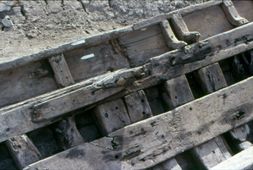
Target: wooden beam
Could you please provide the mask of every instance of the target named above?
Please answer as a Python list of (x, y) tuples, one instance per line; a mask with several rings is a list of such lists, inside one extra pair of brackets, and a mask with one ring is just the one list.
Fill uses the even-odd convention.
[(193, 100), (194, 100), (194, 97), (192, 93), (191, 89), (187, 80), (185, 76), (186, 75), (182, 75), (182, 76), (166, 81), (165, 86), (165, 88), (168, 94), (168, 102), (171, 108), (174, 108), (184, 104)]
[(160, 26), (162, 30), (163, 35), (165, 38), (167, 46), (172, 49), (176, 49), (181, 48), (187, 45), (188, 44), (182, 41), (179, 41), (176, 37), (171, 27), (169, 22), (167, 21), (169, 20), (165, 20), (160, 23)]
[(222, 7), (228, 20), (232, 25), (236, 26), (240, 26), (244, 24), (248, 23), (250, 22), (246, 19), (240, 16), (232, 1), (230, 0), (223, 0)]
[[(195, 147), (192, 151), (195, 156), (201, 161), (204, 166), (208, 169), (216, 165), (230, 157), (231, 157), (231, 155), (227, 147), (226, 141), (220, 136), (217, 137), (199, 146)], [(227, 86), (226, 80), (218, 63), (213, 63), (215, 64), (210, 65), (199, 70), (198, 71), (198, 77), (202, 86), (203, 90), (207, 93), (210, 93), (218, 90)]]
[(239, 153), (225, 161), (224, 161), (216, 166), (210, 169), (213, 170), (233, 170), (231, 169), (238, 170), (249, 170), (253, 169), (253, 147), (251, 147)]
[(62, 54), (49, 58), (49, 62), (54, 72), (54, 75), (57, 83), (60, 87), (64, 87), (68, 86), (72, 84), (74, 84), (74, 80), (71, 74), (68, 66), (63, 55), (64, 54)]
[(115, 100), (101, 104), (96, 107), (94, 111), (97, 118), (98, 126), (99, 124), (100, 128), (104, 135), (108, 135), (107, 134), (117, 130), (124, 127), (125, 126), (130, 124), (131, 122), (124, 104), (122, 99), (118, 99), (116, 100)]
[(135, 92), (128, 95), (124, 97), (125, 102), (131, 123), (134, 123), (145, 119), (152, 116), (153, 115), (151, 109), (144, 91), (142, 90)]
[(186, 104), (166, 113), (141, 121), (123, 128), (112, 133), (105, 137), (92, 142), (83, 144), (31, 165), (25, 169), (27, 170), (48, 168), (52, 170), (55, 169), (72, 169), (75, 167), (82, 169), (134, 169), (145, 169), (172, 157), (184, 151), (207, 141), (238, 126), (246, 123), (253, 119), (253, 77), (252, 77), (238, 83)]
[(210, 93), (218, 90), (227, 86), (227, 84), (224, 76), (220, 67), (218, 63), (213, 63), (215, 64), (210, 65), (199, 70), (198, 71), (198, 77), (200, 81), (200, 83), (203, 89), (206, 93)]
[[(55, 130), (57, 135), (56, 136), (58, 139), (59, 143), (63, 149), (66, 149), (77, 145), (83, 142), (85, 142), (84, 141), (81, 135), (77, 129), (74, 116), (70, 117), (67, 118), (59, 122), (57, 122)], [(67, 63), (63, 54), (49, 58), (49, 62), (53, 70), (56, 82), (61, 87), (65, 87), (74, 84), (75, 82), (72, 76)]]
[[(206, 40), (211, 46), (213, 52), (201, 52), (201, 55), (205, 55), (209, 56), (201, 61), (197, 61), (187, 64), (172, 66), (170, 64), (171, 57), (176, 56), (193, 56), (197, 53), (192, 53), (176, 50), (154, 58), (150, 60), (150, 62), (141, 67), (120, 70), (115, 72), (102, 75), (93, 78), (50, 93), (15, 104), (0, 109), (0, 142), (14, 136), (20, 135), (25, 133), (50, 124), (54, 122), (57, 117), (76, 109), (90, 105), (120, 93), (127, 89), (127, 91), (132, 92), (136, 91), (156, 85), (162, 80), (166, 80), (191, 72), (200, 68), (224, 59), (238, 54), (244, 52), (253, 48), (253, 42), (249, 39), (246, 40), (242, 38), (249, 34), (248, 39), (253, 33), (253, 24), (251, 23), (237, 28), (233, 30), (213, 37)], [(36, 109), (40, 110), (39, 105), (43, 111), (32, 119), (31, 117)], [(227, 40), (235, 43), (228, 45), (230, 44), (223, 43)], [(121, 93), (121, 97), (127, 94), (127, 92)], [(225, 48), (220, 49), (220, 45)], [(201, 45), (201, 43), (196, 45), (197, 46)]]
[(187, 26), (183, 19), (183, 17), (179, 14), (174, 14), (171, 19), (172, 25), (173, 26), (177, 36), (178, 36), (179, 39), (184, 41), (188, 43), (189, 44), (190, 44), (194, 43), (198, 41), (200, 37), (200, 33), (198, 32), (189, 31)]
[(35, 162), (40, 160), (41, 159), (41, 155), (37, 148), (36, 147), (32, 142), (26, 135), (21, 135), (23, 136), (17, 136), (13, 137), (6, 141), (6, 144), (15, 162), (19, 169), (22, 169), (28, 165)]
[(57, 139), (58, 139), (60, 147), (64, 149), (67, 149), (71, 147), (75, 146), (84, 142), (84, 141), (81, 135), (76, 126), (75, 117), (73, 116), (71, 117), (67, 117), (67, 118), (62, 120), (59, 122), (57, 122), (55, 130)]
[[(184, 104), (193, 100), (194, 100), (194, 96), (193, 95), (187, 79), (185, 75), (182, 75), (182, 76), (166, 81), (165, 85), (165, 89), (168, 95), (167, 102), (169, 104), (170, 108), (174, 108)], [(161, 168), (165, 166), (165, 165), (169, 165), (169, 168), (172, 164), (173, 165), (172, 168), (178, 168), (182, 169), (180, 165), (178, 163), (176, 158), (171, 158), (163, 162), (157, 166), (155, 167), (159, 167)], [(177, 157), (181, 158), (181, 155), (177, 155)], [(185, 163), (187, 167), (187, 162), (185, 162)]]

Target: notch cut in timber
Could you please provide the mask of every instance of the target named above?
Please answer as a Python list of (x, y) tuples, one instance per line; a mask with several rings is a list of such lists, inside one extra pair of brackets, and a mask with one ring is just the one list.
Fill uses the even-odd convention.
[(223, 0), (222, 7), (229, 22), (234, 26), (240, 26), (248, 23), (250, 22), (246, 19), (240, 16), (232, 1), (230, 0)]
[(190, 44), (194, 43), (198, 41), (200, 37), (200, 33), (198, 32), (196, 32), (192, 31), (194, 32), (189, 31), (187, 26), (183, 19), (183, 17), (179, 14), (174, 14), (171, 19), (172, 25), (173, 26), (177, 36), (178, 36), (179, 39), (184, 41), (188, 43), (189, 44)]
[[(253, 85), (253, 77), (245, 80), (201, 98), (188, 103), (173, 110), (128, 126), (109, 134), (105, 137), (92, 142), (83, 144), (31, 165), (25, 170), (48, 168), (52, 170), (57, 169), (70, 169), (74, 164), (83, 169), (95, 168), (99, 169), (111, 169), (115, 168), (128, 169), (142, 169), (151, 167), (158, 163), (170, 158), (184, 151), (209, 140), (236, 127), (246, 123), (253, 119)], [(73, 151), (78, 151), (81, 155), (83, 159), (79, 159), (79, 154), (74, 157), (69, 157)], [(234, 114), (238, 111), (244, 112), (243, 116), (239, 118)], [(107, 144), (113, 142), (114, 148)], [(97, 164), (98, 160), (101, 163)]]

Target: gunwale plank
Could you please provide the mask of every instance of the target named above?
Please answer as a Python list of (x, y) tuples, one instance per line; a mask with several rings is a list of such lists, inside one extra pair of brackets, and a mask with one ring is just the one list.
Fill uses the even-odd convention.
[[(60, 167), (63, 169), (69, 169), (73, 168), (73, 164), (78, 164), (79, 168), (114, 169), (120, 168), (123, 169), (142, 169), (151, 167), (156, 164), (172, 157), (184, 151), (209, 140), (233, 128), (248, 122), (253, 119), (253, 85), (253, 76), (247, 79), (206, 96), (188, 103), (173, 110), (128, 126), (112, 133), (107, 136), (89, 143), (84, 144), (28, 166), (25, 170), (30, 170), (38, 168), (46, 168), (55, 169)], [(73, 150), (83, 154), (69, 157)], [(99, 165), (93, 162), (95, 159), (101, 163)], [(238, 112), (243, 112), (243, 115), (238, 116)]]

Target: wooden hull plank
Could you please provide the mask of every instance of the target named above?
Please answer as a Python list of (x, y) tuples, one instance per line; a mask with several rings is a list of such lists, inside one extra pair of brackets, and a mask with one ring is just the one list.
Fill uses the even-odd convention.
[[(128, 126), (112, 133), (105, 137), (95, 141), (81, 145), (72, 149), (65, 151), (54, 156), (31, 165), (27, 169), (45, 168), (54, 169), (58, 168), (65, 169), (73, 169), (73, 163), (79, 167), (85, 169), (97, 166), (103, 169), (110, 168), (116, 168), (129, 169), (133, 168), (138, 169), (147, 168), (174, 156), (179, 153), (205, 142), (219, 135), (253, 119), (253, 85), (253, 79), (252, 77), (236, 84), (218, 91), (199, 99), (193, 101), (168, 112), (142, 121)], [(82, 154), (69, 157), (75, 150)], [(94, 161), (94, 159), (100, 162), (98, 166)]]
[[(51, 119), (73, 110), (92, 104), (120, 92), (126, 88), (121, 86), (114, 88), (109, 88), (111, 86), (105, 85), (110, 89), (98, 89), (91, 86), (87, 86), (106, 76), (102, 75), (75, 85), (70, 86), (30, 100), (6, 107), (1, 109), (1, 120), (2, 131), (0, 131), (0, 141), (3, 141), (10, 137), (26, 133), (27, 132), (52, 123), (52, 122), (46, 119)], [(170, 62), (170, 56), (176, 52), (170, 52), (166, 54), (156, 57), (151, 60), (151, 69), (149, 67), (145, 68), (148, 64), (144, 68), (151, 70), (152, 76), (151, 79), (146, 79), (136, 82), (135, 87), (137, 90), (153, 86), (159, 83), (161, 79), (165, 79), (165, 80), (188, 73), (207, 65), (221, 60), (253, 48), (253, 42), (249, 41), (246, 45), (246, 42), (239, 42), (232, 48), (217, 51), (215, 54), (211, 55), (202, 61), (197, 61), (190, 64), (178, 65), (174, 67), (168, 67), (168, 62)], [(224, 41), (229, 38), (232, 42), (244, 36), (252, 34), (253, 30), (253, 24), (251, 23), (223, 34), (210, 38), (209, 41), (219, 46), (219, 40)], [(32, 108), (36, 105), (44, 102), (45, 112), (42, 116), (45, 118), (44, 122), (36, 123), (31, 122), (31, 116), (34, 112)], [(125, 70), (112, 73), (111, 81), (115, 81), (115, 77), (133, 77), (137, 76), (141, 77), (141, 71), (143, 68), (132, 68), (134, 69)], [(48, 108), (50, 107), (57, 109), (57, 112)], [(12, 127), (6, 126), (11, 123)], [(182, 52), (177, 51), (178, 55)], [(60, 108), (54, 108), (58, 105)], [(105, 80), (101, 80), (101, 81), (105, 83)], [(45, 113), (49, 115), (45, 117)], [(110, 82), (108, 79), (106, 83)]]
[[(227, 147), (226, 141), (220, 136), (217, 137), (195, 148), (193, 148), (193, 152), (196, 156), (203, 164), (207, 169), (212, 167), (216, 165), (230, 157), (231, 157), (231, 155)], [(198, 71), (198, 76), (203, 89), (206, 93), (211, 93), (227, 86), (226, 80), (218, 63), (213, 63), (215, 64), (210, 65), (199, 70)]]

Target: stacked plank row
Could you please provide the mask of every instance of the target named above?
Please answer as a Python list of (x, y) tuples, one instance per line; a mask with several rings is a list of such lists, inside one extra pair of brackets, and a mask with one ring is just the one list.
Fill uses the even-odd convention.
[[(217, 168), (231, 166), (231, 160), (240, 158), (252, 151), (252, 123), (246, 124), (252, 120), (253, 116), (252, 90), (253, 56), (252, 50), (253, 46), (253, 13), (247, 8), (253, 7), (252, 1), (217, 1), (191, 7), (153, 18), (122, 29), (113, 31), (68, 44), (36, 54), (15, 59), (0, 64), (1, 93), (0, 106), (0, 139), (3, 148), (8, 147), (9, 151), (2, 149), (4, 153), (9, 152), (17, 167), (21, 169), (94, 169), (162, 169)], [(242, 164), (240, 168), (247, 168), (252, 167), (253, 161)], [(192, 161), (196, 161), (199, 167), (193, 167)], [(231, 157), (240, 151), (242, 156)], [(47, 159), (42, 159), (51, 155), (55, 155)]]

